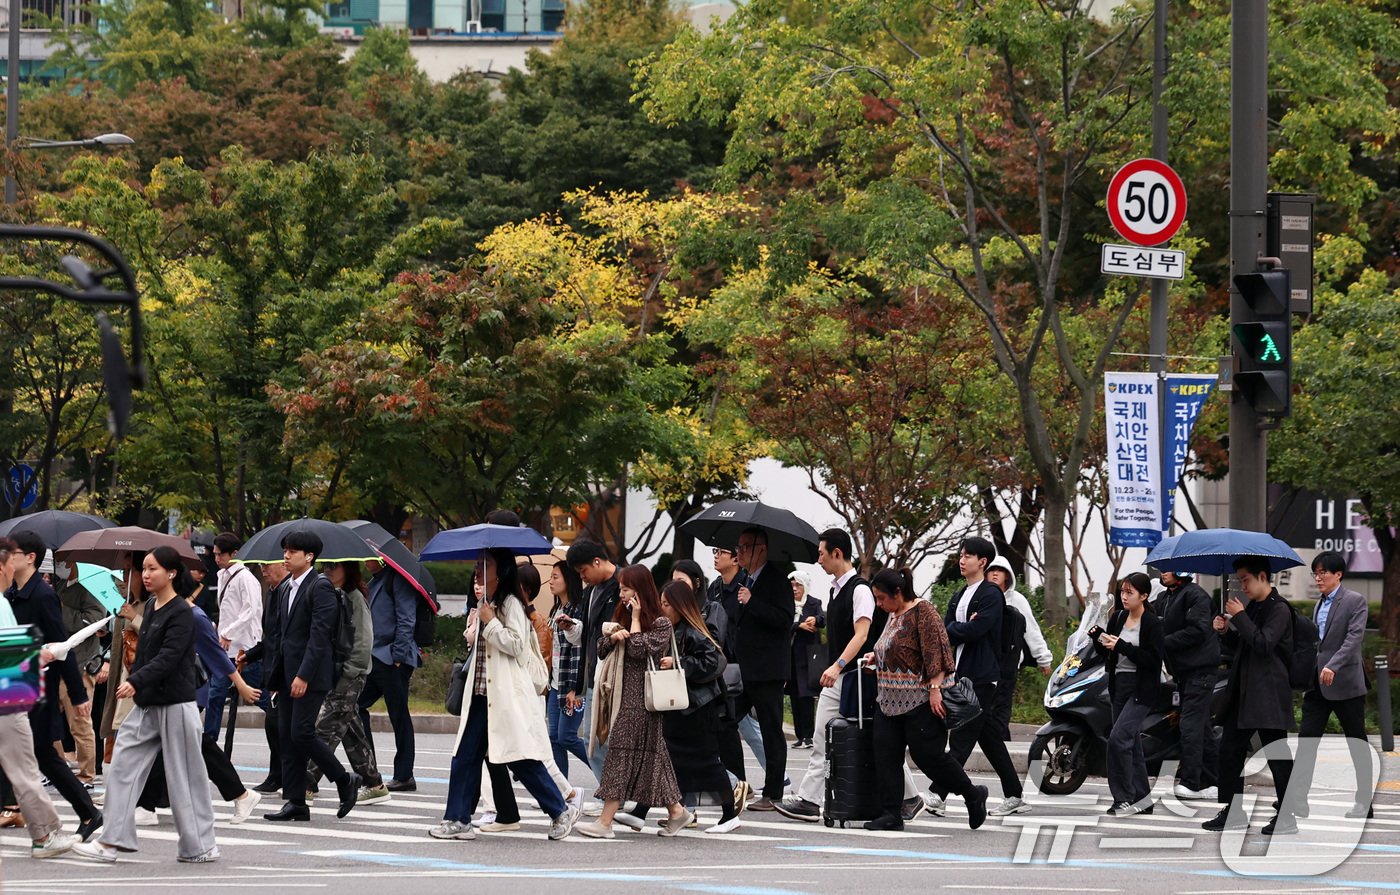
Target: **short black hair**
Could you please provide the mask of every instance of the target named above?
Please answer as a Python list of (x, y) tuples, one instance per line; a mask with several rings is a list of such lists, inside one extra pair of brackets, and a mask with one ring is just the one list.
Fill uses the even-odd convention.
[(1233, 563), (1233, 568), (1236, 572), (1244, 571), (1256, 577), (1262, 577), (1266, 582), (1271, 580), (1271, 567), (1268, 559), (1261, 556), (1243, 555), (1236, 558)]
[(486, 519), (487, 524), (515, 527), (519, 527), (521, 523), (519, 515), (513, 511), (502, 508), (498, 508), (487, 514)]
[(1318, 554), (1314, 559), (1311, 566), (1311, 571), (1316, 572), (1320, 570), (1335, 574), (1344, 574), (1347, 569), (1346, 562), (1343, 556), (1335, 551), (1325, 551)]
[(215, 536), (213, 543), (214, 548), (222, 553), (229, 554), (236, 554), (239, 549), (241, 549), (243, 542), (238, 536), (231, 532), (222, 532)]
[(35, 554), (38, 560), (42, 561), (48, 549), (42, 537), (32, 530), (24, 529), (12, 533), (12, 538), (18, 546), (18, 552), (25, 554)]
[(308, 553), (319, 559), (323, 549), (323, 541), (312, 531), (293, 531), (285, 534), (281, 540), (280, 545), (284, 550), (290, 549)]
[(843, 558), (848, 562), (852, 561), (853, 544), (849, 533), (839, 528), (830, 528), (820, 533), (819, 542), (824, 542), (828, 553), (840, 552)]
[(987, 539), (977, 536), (972, 536), (963, 539), (960, 545), (960, 552), (982, 559), (989, 565), (991, 561), (995, 559), (997, 554), (995, 546)]
[(590, 540), (580, 540), (575, 542), (567, 549), (566, 560), (570, 567), (576, 568), (585, 565), (589, 565), (596, 560), (609, 561), (609, 557), (601, 544)]

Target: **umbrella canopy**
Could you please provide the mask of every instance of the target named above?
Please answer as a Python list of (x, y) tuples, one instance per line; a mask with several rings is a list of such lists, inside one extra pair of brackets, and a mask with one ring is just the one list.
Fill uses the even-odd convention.
[(134, 526), (124, 526), (76, 533), (55, 551), (55, 560), (59, 562), (88, 562), (111, 568), (123, 565), (126, 558), (133, 552), (148, 552), (160, 546), (172, 546), (184, 561), (194, 563), (201, 561), (188, 540)]
[(377, 523), (365, 520), (349, 520), (339, 523), (358, 535), (374, 548), (384, 563), (404, 577), (424, 598), (435, 611), (439, 611), (435, 583), (431, 574), (400, 540)]
[(118, 573), (99, 565), (79, 561), (76, 565), (77, 573), (77, 583), (87, 590), (105, 609), (112, 613), (118, 612), (126, 601), (115, 584), (122, 576)]
[(0, 537), (10, 537), (14, 532), (31, 531), (38, 535), (49, 549), (55, 549), (69, 540), (72, 536), (81, 532), (115, 527), (115, 523), (99, 516), (60, 510), (45, 510), (0, 522)]
[(1234, 560), (1241, 556), (1259, 556), (1268, 559), (1272, 573), (1303, 565), (1303, 561), (1289, 545), (1266, 533), (1223, 528), (1192, 531), (1162, 541), (1147, 554), (1146, 563), (1161, 570), (1187, 574), (1206, 574), (1227, 576), (1232, 573)]
[(538, 532), (530, 528), (487, 524), (480, 524), (441, 532), (431, 539), (420, 554), (421, 560), (477, 560), (486, 550), (493, 549), (509, 550), (518, 556), (550, 553), (553, 549), (551, 542)]
[(317, 519), (303, 518), (274, 524), (256, 533), (245, 542), (238, 552), (237, 561), (252, 564), (281, 562), (283, 558), (282, 539), (291, 532), (310, 532), (318, 536), (322, 542), (322, 551), (317, 557), (317, 562), (354, 561), (379, 560), (379, 555), (362, 537), (343, 525)]
[(789, 511), (754, 501), (725, 500), (708, 508), (682, 525), (680, 529), (706, 545), (733, 549), (742, 531), (755, 527), (763, 529), (768, 535), (768, 559), (810, 563), (817, 562), (819, 534), (812, 526)]

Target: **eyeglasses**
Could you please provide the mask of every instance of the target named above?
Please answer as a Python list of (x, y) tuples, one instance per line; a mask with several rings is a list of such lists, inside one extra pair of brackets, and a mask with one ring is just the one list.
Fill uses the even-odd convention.
[(1313, 572), (1313, 578), (1318, 578), (1329, 577), (1337, 573), (1332, 572), (1327, 570), (1317, 570)]
[(737, 546), (737, 550), (741, 553), (747, 551), (751, 551), (755, 547), (755, 543), (739, 543)]
[(717, 556), (724, 554), (734, 555), (732, 554), (735, 552), (724, 548), (719, 548), (715, 547), (717, 548), (712, 548), (712, 555)]

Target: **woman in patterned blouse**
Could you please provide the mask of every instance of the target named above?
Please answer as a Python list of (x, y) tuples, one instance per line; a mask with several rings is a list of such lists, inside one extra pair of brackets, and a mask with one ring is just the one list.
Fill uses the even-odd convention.
[(960, 764), (945, 752), (948, 734), (942, 720), (945, 714), (940, 688), (955, 669), (954, 655), (941, 619), (932, 605), (916, 596), (910, 571), (886, 569), (876, 575), (870, 584), (878, 607), (890, 615), (873, 653), (865, 657), (878, 670), (878, 712), (874, 720), (874, 754), (882, 816), (865, 824), (867, 830), (902, 830), (903, 765), (907, 748), (915, 763), (940, 789), (960, 794), (967, 804), (970, 828), (978, 829), (986, 818), (987, 787), (973, 785)]

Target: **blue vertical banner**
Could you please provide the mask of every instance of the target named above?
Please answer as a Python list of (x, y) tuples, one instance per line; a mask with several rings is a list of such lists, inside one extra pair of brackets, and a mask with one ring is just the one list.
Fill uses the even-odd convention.
[(1189, 451), (1191, 432), (1204, 404), (1217, 383), (1217, 375), (1169, 374), (1166, 379), (1164, 414), (1163, 487), (1164, 501), (1163, 530), (1169, 529), (1172, 517), (1176, 487), (1182, 474)]
[(1162, 435), (1159, 398), (1161, 383), (1156, 373), (1105, 373), (1105, 413), (1107, 429), (1107, 462), (1109, 482), (1110, 544), (1127, 547), (1153, 547), (1161, 540), (1163, 531)]

